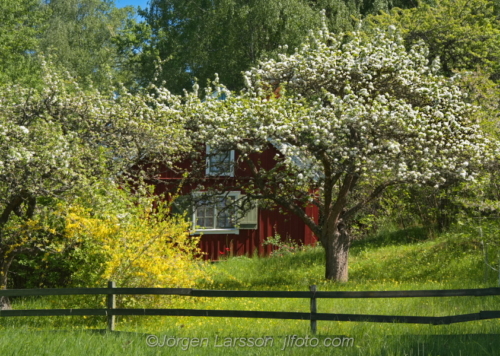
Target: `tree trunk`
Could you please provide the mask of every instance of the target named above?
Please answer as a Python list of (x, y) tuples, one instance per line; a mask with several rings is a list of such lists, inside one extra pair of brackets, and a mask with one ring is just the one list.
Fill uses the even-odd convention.
[(11, 310), (11, 304), (9, 298), (5, 296), (1, 296), (0, 299), (0, 310)]
[(447, 197), (438, 197), (437, 221), (437, 227), (439, 232), (444, 232), (448, 230), (452, 224), (455, 217), (457, 213), (457, 210), (451, 199)]
[[(10, 266), (15, 256), (12, 252), (8, 257), (5, 257), (5, 255), (1, 264), (0, 277), (0, 290), (7, 290), (8, 274), (10, 267)], [(0, 310), (10, 310), (11, 308), (11, 304), (9, 298), (5, 296), (0, 296)]]
[(326, 279), (341, 282), (348, 282), (348, 256), (351, 240), (349, 235), (345, 229), (337, 224), (336, 223), (335, 229), (326, 236), (325, 252), (326, 256), (326, 262), (325, 277)]

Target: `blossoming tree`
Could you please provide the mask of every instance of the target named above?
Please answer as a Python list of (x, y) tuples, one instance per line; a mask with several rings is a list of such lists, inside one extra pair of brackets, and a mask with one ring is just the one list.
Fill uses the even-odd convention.
[[(43, 223), (41, 212), (53, 211), (58, 200), (69, 201), (81, 191), (92, 192), (99, 180), (117, 180), (117, 176), (126, 177), (126, 172), (140, 161), (153, 165), (168, 156), (172, 159), (188, 145), (177, 111), (165, 105), (167, 101), (179, 102), (166, 91), (158, 89), (153, 95), (143, 92), (132, 95), (118, 88), (111, 88), (107, 94), (94, 89), (82, 89), (73, 79), (59, 75), (45, 67), (44, 86), (39, 88), (30, 88), (18, 85), (0, 86), (0, 289), (6, 289), (9, 269), (15, 257), (22, 253), (31, 254), (41, 251), (48, 252), (60, 250), (64, 245), (59, 232)], [(9, 302), (0, 298), (0, 307)], [(52, 218), (55, 214), (44, 214)]]
[[(349, 222), (366, 204), (380, 196), (388, 186), (405, 182), (438, 185), (452, 178), (474, 180), (478, 166), (487, 156), (489, 144), (474, 121), (474, 108), (463, 101), (464, 95), (451, 79), (440, 76), (438, 60), (428, 64), (426, 47), (420, 42), (408, 51), (392, 26), (387, 32), (380, 31), (371, 39), (360, 33), (334, 35), (324, 30), (310, 36), (309, 40), (293, 55), (281, 55), (279, 59), (261, 62), (259, 66), (245, 73), (246, 89), (240, 96), (230, 96), (222, 102), (212, 95), (193, 119), (195, 138), (215, 148), (238, 150), (240, 162), (252, 171), (252, 179), (240, 183), (250, 197), (274, 204), (295, 214), (305, 222), (318, 238), (326, 253), (326, 278), (338, 281), (348, 281), (348, 251), (353, 238), (349, 232)], [(252, 154), (266, 150), (271, 144), (279, 151), (275, 158), (276, 166), (267, 170)], [(317, 205), (321, 214), (318, 222), (306, 215), (303, 208), (308, 204)]]

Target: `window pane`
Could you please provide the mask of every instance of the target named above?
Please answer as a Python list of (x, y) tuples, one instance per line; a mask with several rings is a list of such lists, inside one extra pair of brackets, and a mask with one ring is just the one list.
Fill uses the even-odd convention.
[(234, 197), (222, 197), (218, 200), (217, 205), (217, 228), (234, 228), (235, 224), (234, 218), (235, 216)]
[(219, 196), (211, 199), (203, 200), (197, 203), (196, 214), (196, 228), (201, 229), (231, 229), (235, 228), (236, 222), (236, 215), (235, 198), (234, 196), (224, 197)]
[(231, 168), (230, 151), (224, 151), (220, 152), (212, 152), (209, 158), (209, 170), (211, 174), (218, 175), (228, 174), (231, 172)]
[[(201, 228), (208, 229), (212, 229), (214, 228), (214, 224), (215, 208), (213, 205), (200, 205), (196, 210), (196, 225)], [(202, 204), (207, 204), (207, 201), (203, 201), (199, 203)]]

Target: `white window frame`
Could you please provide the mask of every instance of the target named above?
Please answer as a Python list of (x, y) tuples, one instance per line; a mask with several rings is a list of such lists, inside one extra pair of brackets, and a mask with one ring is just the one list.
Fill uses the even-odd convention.
[(211, 171), (211, 153), (213, 154), (209, 145), (206, 145), (206, 176), (223, 176), (234, 177), (235, 150), (225, 151), (220, 151), (225, 153), (228, 152), (229, 156), (229, 171), (223, 172), (215, 172)]
[[(233, 228), (214, 228), (210, 229), (197, 227), (196, 223), (197, 221), (197, 208), (194, 206), (192, 220), (193, 222), (191, 234), (195, 235), (200, 234), (239, 234), (239, 227), (237, 223)], [(240, 196), (240, 191), (231, 191), (224, 194), (218, 195), (214, 198), (221, 197), (234, 197), (235, 202), (239, 200)], [(217, 212), (214, 207), (215, 222), (217, 218)], [(195, 194), (200, 196), (204, 193), (201, 192), (195, 193)]]

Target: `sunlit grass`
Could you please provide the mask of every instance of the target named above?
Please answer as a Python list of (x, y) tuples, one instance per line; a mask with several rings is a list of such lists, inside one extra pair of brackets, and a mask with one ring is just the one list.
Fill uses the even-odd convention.
[[(1, 355), (18, 354), (98, 354), (107, 355), (122, 354), (145, 355), (167, 354), (198, 355), (276, 355), (286, 353), (292, 355), (322, 355), (326, 354), (363, 355), (497, 355), (500, 344), (498, 319), (436, 326), (430, 325), (319, 321), (317, 338), (320, 345), (316, 347), (288, 347), (282, 350), (284, 341), (292, 335), (302, 338), (311, 335), (309, 322), (296, 320), (189, 317), (132, 317), (118, 318), (117, 332), (112, 335), (92, 332), (88, 329), (105, 329), (106, 318), (58, 317), (19, 318), (0, 318), (0, 351)], [(340, 284), (323, 280), (324, 256), (321, 248), (308, 248), (301, 252), (273, 258), (233, 258), (208, 266), (213, 282), (197, 285), (201, 289), (280, 290), (308, 290), (313, 283), (321, 291), (404, 290), (484, 288), (498, 286), (495, 275), (484, 281), (482, 252), (476, 241), (462, 239), (451, 234), (431, 239), (422, 230), (412, 229), (374, 237), (353, 243), (350, 264), (350, 282)], [(478, 297), (363, 299), (318, 299), (318, 313), (431, 316), (441, 316), (474, 313), (486, 310), (500, 310), (500, 296)], [(284, 311), (309, 312), (309, 299), (231, 298), (207, 298), (179, 297), (171, 300), (170, 305), (175, 308)], [(187, 338), (207, 338), (210, 344), (185, 350), (178, 346), (149, 347), (145, 336), (150, 334), (157, 336), (160, 344), (164, 337)], [(218, 347), (225, 338), (255, 338), (271, 336), (275, 344), (265, 347)], [(39, 299), (14, 299), (14, 307), (19, 309), (54, 308), (60, 301)], [(321, 342), (339, 336), (354, 337), (354, 347), (325, 347)], [(99, 305), (104, 305), (102, 298), (87, 303)]]

